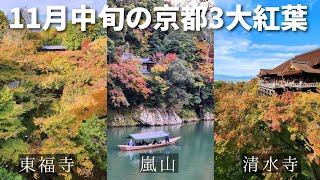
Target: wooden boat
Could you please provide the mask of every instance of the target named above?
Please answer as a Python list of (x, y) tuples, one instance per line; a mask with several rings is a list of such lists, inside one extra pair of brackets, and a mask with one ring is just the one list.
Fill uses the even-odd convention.
[(118, 147), (122, 150), (128, 151), (135, 150), (150, 149), (162, 147), (171, 145), (176, 144), (174, 143), (182, 137), (177, 137), (175, 138), (171, 138), (167, 144), (165, 141), (165, 140), (160, 141), (160, 144), (153, 144), (137, 146), (122, 145), (118, 145)]
[[(165, 140), (162, 140), (157, 143), (158, 144), (153, 144), (151, 143), (147, 145), (136, 145), (132, 146), (126, 145), (119, 145), (117, 146), (121, 149), (120, 150), (128, 151), (137, 150), (150, 149), (162, 147), (172, 145), (176, 143), (176, 141), (180, 139), (182, 137), (174, 137), (176, 138), (171, 138), (167, 144)], [(129, 137), (135, 140), (144, 140), (162, 138), (166, 136), (168, 136), (168, 134), (162, 131), (157, 131), (159, 132), (153, 132), (134, 134), (130, 134)]]

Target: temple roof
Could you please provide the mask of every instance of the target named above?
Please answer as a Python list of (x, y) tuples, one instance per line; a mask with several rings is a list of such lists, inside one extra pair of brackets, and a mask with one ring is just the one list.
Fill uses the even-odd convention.
[(143, 64), (154, 64), (156, 63), (149, 58), (142, 58), (141, 61)]
[[(304, 72), (312, 74), (320, 74), (320, 70), (319, 69), (315, 69), (309, 66), (308, 62), (304, 62), (296, 61), (292, 60), (289, 67), (284, 71), (277, 74), (281, 75), (298, 74)], [(293, 70), (289, 70), (290, 67)]]
[(317, 49), (300, 55), (295, 56), (292, 60), (303, 62), (307, 62), (309, 66), (313, 67), (314, 66), (320, 63), (320, 49)]
[(9, 89), (10, 88), (14, 88), (19, 86), (20, 85), (20, 81), (14, 81), (16, 82), (12, 82), (8, 84)]
[(131, 58), (135, 56), (134, 55), (133, 53), (123, 53), (121, 57), (122, 59), (126, 60)]
[[(303, 72), (315, 74), (320, 74), (320, 70), (318, 69), (312, 68), (314, 67), (319, 64), (320, 64), (320, 49), (317, 49), (312, 51), (299, 55), (296, 56), (290, 60), (288, 60), (271, 70), (261, 69), (258, 75), (256, 76), (262, 77), (260, 76), (265, 76), (273, 74), (277, 75), (282, 76), (282, 75), (295, 74)], [(295, 70), (288, 71), (288, 69), (291, 65)]]
[(144, 58), (139, 58), (141, 57), (136, 56), (132, 53), (123, 53), (121, 57), (122, 59), (127, 60), (133, 58), (139, 59), (140, 60), (142, 64), (157, 64), (149, 58), (148, 57)]
[(45, 46), (43, 46), (42, 45), (41, 50), (65, 50), (68, 48), (66, 46), (60, 45), (49, 45)]
[(264, 76), (274, 74), (272, 72), (274, 71), (271, 69), (260, 69), (260, 71), (258, 75), (256, 76)]

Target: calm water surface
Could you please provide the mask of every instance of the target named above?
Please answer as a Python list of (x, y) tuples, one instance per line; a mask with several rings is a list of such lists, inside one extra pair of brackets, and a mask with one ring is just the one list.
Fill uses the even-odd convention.
[[(213, 121), (208, 122), (200, 122), (169, 126), (147, 127), (136, 127), (114, 128), (108, 128), (107, 136), (108, 138), (108, 159), (107, 180), (172, 180), (208, 180), (213, 179)], [(155, 149), (139, 151), (120, 151), (117, 146), (120, 144), (127, 144), (127, 136), (132, 133), (136, 133), (154, 131), (158, 131), (162, 130), (166, 132), (170, 132), (170, 137), (174, 137), (181, 136), (176, 145)], [(139, 153), (179, 153), (179, 173), (139, 173)]]

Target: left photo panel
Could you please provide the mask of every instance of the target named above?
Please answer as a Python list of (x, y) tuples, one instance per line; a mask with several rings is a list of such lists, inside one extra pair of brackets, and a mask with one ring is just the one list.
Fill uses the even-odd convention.
[[(60, 0), (36, 1), (32, 0), (26, 1), (1, 1), (0, 12), (0, 179), (106, 179), (107, 158), (106, 115), (106, 62), (107, 30), (103, 28), (102, 21), (97, 15), (107, 1), (64, 1)], [(72, 22), (71, 19), (78, 19), (77, 23)]]

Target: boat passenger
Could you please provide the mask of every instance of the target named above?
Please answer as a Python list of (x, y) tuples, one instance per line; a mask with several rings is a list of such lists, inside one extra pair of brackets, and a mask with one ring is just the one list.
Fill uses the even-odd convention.
[(153, 141), (153, 144), (158, 144), (157, 140), (155, 138)]
[(131, 138), (128, 144), (130, 146), (134, 146), (134, 144), (132, 139)]
[(141, 145), (146, 145), (146, 142), (143, 140)]

